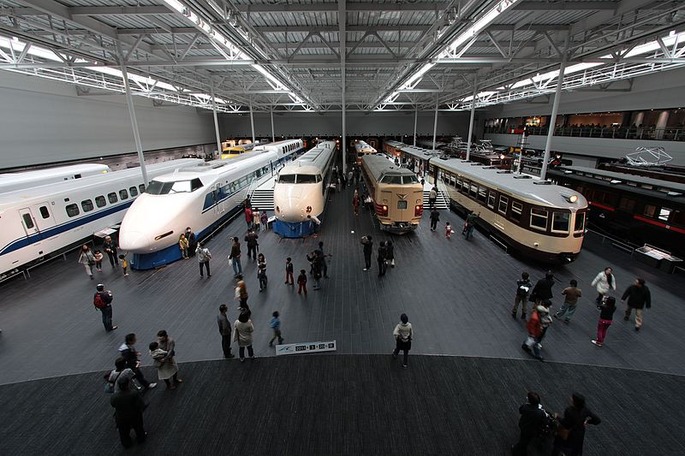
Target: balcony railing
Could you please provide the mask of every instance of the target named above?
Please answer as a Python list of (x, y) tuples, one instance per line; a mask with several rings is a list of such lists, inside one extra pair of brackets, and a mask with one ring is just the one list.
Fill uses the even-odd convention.
[[(659, 129), (644, 127), (611, 127), (589, 126), (582, 126), (578, 127), (557, 127), (555, 130), (555, 136), (565, 136), (594, 138), (617, 139), (660, 140), (667, 141), (685, 141), (685, 127), (678, 127)], [(521, 134), (523, 128), (485, 127), (485, 133), (502, 134)], [(532, 127), (528, 126), (525, 131), (530, 135), (548, 135), (548, 127)]]

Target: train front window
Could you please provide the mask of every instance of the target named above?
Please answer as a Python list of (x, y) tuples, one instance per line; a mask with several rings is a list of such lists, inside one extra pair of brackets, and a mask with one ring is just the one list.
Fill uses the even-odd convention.
[(381, 182), (381, 183), (386, 184), (402, 184), (402, 176), (396, 175), (386, 175), (382, 177)]
[(574, 228), (574, 232), (580, 232), (584, 231), (585, 225), (585, 212), (581, 212), (583, 213), (576, 213)]
[(279, 183), (295, 183), (296, 177), (297, 176), (292, 174), (288, 175), (287, 174), (285, 175), (279, 175), (278, 182)]
[(535, 229), (544, 231), (547, 229), (548, 211), (544, 209), (531, 208), (531, 213), (530, 226)]
[(552, 219), (552, 231), (558, 233), (568, 233), (569, 230), (570, 214), (565, 212), (554, 212)]
[(296, 178), (296, 182), (299, 184), (310, 184), (315, 183), (317, 182), (316, 175), (310, 174), (298, 174)]
[(179, 193), (188, 193), (202, 187), (202, 182), (198, 179), (194, 179), (191, 181), (186, 180), (182, 181), (168, 182), (151, 181), (146, 190), (146, 193), (155, 195)]
[(414, 184), (419, 182), (417, 176), (413, 175), (406, 175), (402, 177), (403, 183), (404, 184)]

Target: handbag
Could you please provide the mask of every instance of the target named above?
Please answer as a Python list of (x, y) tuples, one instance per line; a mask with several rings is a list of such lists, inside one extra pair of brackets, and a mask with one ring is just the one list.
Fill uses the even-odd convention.
[(556, 430), (556, 434), (558, 438), (565, 441), (568, 440), (571, 430), (566, 428), (561, 425), (559, 425)]

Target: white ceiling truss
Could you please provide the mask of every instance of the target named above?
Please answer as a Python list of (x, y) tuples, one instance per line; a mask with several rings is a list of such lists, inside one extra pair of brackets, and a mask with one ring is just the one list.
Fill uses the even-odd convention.
[(555, 92), (561, 60), (567, 61), (562, 89), (611, 90), (616, 81), (631, 81), (635, 77), (685, 66), (685, 3), (681, 0), (377, 0), (371, 1), (287, 0), (0, 0), (0, 69), (72, 83), (80, 96), (125, 91), (120, 69), (126, 65), (133, 94), (150, 98), (159, 104), (175, 103), (211, 110), (213, 93), (218, 111), (229, 113), (256, 111), (341, 111), (344, 90), (346, 111), (394, 111), (435, 110), (470, 110), (475, 86), (477, 107), (540, 97)]

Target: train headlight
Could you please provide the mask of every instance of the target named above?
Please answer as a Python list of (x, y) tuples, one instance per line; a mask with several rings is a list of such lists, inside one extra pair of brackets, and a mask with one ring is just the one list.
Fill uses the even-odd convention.
[(562, 194), (562, 196), (567, 202), (572, 203), (576, 203), (578, 199), (577, 195), (572, 195)]

